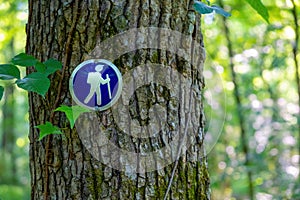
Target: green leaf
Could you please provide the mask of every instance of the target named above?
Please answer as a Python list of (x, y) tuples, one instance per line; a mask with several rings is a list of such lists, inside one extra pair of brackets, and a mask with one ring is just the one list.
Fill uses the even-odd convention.
[(195, 10), (199, 13), (202, 14), (208, 14), (213, 12), (214, 11), (219, 14), (224, 15), (222, 16), (227, 17), (231, 16), (231, 14), (222, 9), (222, 8), (215, 5), (210, 6), (198, 1), (195, 1), (194, 6)]
[(18, 68), (14, 65), (10, 64), (3, 64), (1, 65), (0, 66), (0, 79), (5, 80), (13, 79), (15, 78), (20, 79), (20, 72)]
[(42, 63), (38, 61), (37, 61), (35, 65), (36, 66), (34, 66), (38, 73), (39, 72), (44, 73), (46, 69), (46, 66)]
[(262, 16), (266, 21), (267, 22), (269, 23), (269, 14), (267, 9), (261, 1), (262, 0), (246, 0), (251, 6), (254, 9), (258, 12), (258, 14)]
[(41, 131), (40, 132), (39, 140), (43, 139), (44, 137), (50, 134), (62, 134), (62, 133), (59, 128), (60, 127), (55, 126), (51, 123), (47, 121), (45, 124), (42, 124), (34, 127), (37, 128)]
[(39, 72), (35, 72), (28, 75), (22, 79), (17, 80), (16, 82), (18, 86), (19, 87), (25, 90), (35, 92), (43, 96), (44, 97), (50, 86), (50, 81), (45, 75), (45, 74)]
[(213, 9), (209, 6), (201, 2), (197, 1), (196, 0), (194, 4), (194, 8), (198, 13), (203, 14), (208, 14), (213, 12)]
[(230, 17), (231, 15), (231, 14), (222, 9), (222, 8), (215, 5), (212, 5), (211, 7), (215, 12), (224, 16), (225, 17)]
[(4, 87), (2, 86), (0, 86), (0, 101), (2, 99), (4, 91)]
[(48, 60), (44, 62), (44, 64), (46, 67), (45, 74), (48, 75), (49, 75), (62, 68), (62, 63), (57, 60), (51, 58), (51, 59)]
[(55, 111), (59, 111), (64, 112), (70, 123), (70, 127), (73, 128), (75, 124), (75, 122), (80, 115), (82, 113), (87, 112), (91, 112), (88, 109), (80, 106), (74, 106), (70, 107), (65, 105), (62, 105), (55, 110)]
[(26, 53), (21, 53), (17, 55), (13, 58), (12, 58), (11, 62), (16, 65), (22, 66), (26, 66), (26, 67), (30, 66), (34, 66), (35, 65), (37, 61), (33, 56), (25, 54)]

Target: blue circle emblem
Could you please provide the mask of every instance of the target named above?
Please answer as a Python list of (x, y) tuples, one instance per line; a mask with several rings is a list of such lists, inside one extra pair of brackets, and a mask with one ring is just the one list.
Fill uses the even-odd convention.
[(72, 74), (70, 78), (69, 85), (71, 94), (74, 101), (79, 105), (87, 108), (91, 110), (100, 111), (106, 110), (113, 105), (117, 101), (120, 96), (122, 88), (122, 77), (120, 72), (116, 66), (112, 62), (102, 59), (91, 59), (83, 62), (76, 67)]

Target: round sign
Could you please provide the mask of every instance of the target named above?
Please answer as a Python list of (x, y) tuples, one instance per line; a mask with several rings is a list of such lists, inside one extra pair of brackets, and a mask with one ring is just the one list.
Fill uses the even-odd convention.
[(122, 87), (122, 77), (120, 72), (116, 66), (112, 62), (102, 59), (91, 59), (83, 62), (76, 67), (72, 74), (70, 78), (69, 85), (71, 94), (74, 101), (79, 105), (87, 108), (91, 110), (100, 111), (106, 110), (114, 104), (118, 99), (121, 93)]

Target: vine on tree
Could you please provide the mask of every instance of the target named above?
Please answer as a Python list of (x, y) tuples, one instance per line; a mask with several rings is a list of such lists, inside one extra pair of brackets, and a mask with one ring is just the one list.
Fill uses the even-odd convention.
[[(55, 73), (57, 71), (62, 69), (62, 63), (55, 59), (51, 58), (43, 62), (39, 61), (34, 57), (25, 53), (21, 53), (12, 58), (11, 63), (7, 64), (0, 64), (0, 80), (15, 80), (14, 84), (23, 89), (29, 92), (34, 92), (40, 95), (44, 98), (49, 89), (50, 85), (50, 80), (48, 76)], [(70, 123), (70, 127), (73, 128), (76, 120), (80, 114), (85, 112), (89, 112), (89, 110), (85, 108), (78, 106), (71, 106), (61, 105), (61, 106), (52, 111), (53, 112), (59, 111), (64, 112), (66, 116)], [(62, 134), (60, 128), (47, 121), (46, 123), (34, 127), (40, 130), (39, 140), (50, 134)], [(22, 78), (18, 67), (33, 67), (35, 71), (31, 73)], [(0, 100), (2, 99), (5, 87), (0, 86)]]

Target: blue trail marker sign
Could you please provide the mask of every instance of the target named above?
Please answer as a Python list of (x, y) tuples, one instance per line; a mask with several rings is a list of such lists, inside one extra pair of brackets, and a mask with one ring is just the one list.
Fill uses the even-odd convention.
[(120, 72), (116, 66), (112, 62), (102, 59), (91, 59), (83, 62), (76, 67), (72, 74), (70, 78), (69, 85), (71, 94), (74, 101), (79, 105), (87, 108), (91, 110), (100, 111), (106, 110), (113, 105), (117, 101), (121, 94), (122, 88), (122, 77)]

